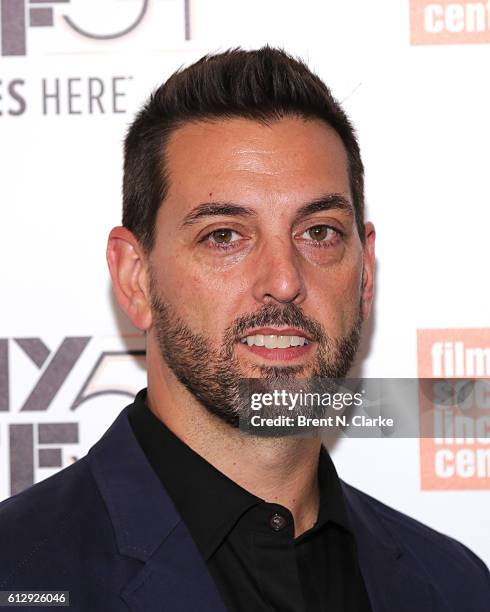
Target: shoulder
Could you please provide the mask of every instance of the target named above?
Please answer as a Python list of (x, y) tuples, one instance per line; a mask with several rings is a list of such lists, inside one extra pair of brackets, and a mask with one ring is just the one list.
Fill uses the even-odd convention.
[(402, 554), (408, 558), (410, 563), (426, 575), (432, 577), (436, 583), (448, 585), (453, 581), (453, 588), (473, 589), (490, 599), (490, 576), (489, 569), (482, 560), (467, 547), (455, 539), (439, 532), (349, 485), (342, 483), (345, 494), (354, 512), (361, 515), (367, 520), (374, 515), (396, 544)]
[(103, 541), (103, 526), (108, 520), (104, 506), (86, 459), (84, 458), (49, 478), (6, 500), (0, 504), (0, 540), (2, 544), (0, 554), (0, 587), (15, 583), (19, 587), (22, 575), (28, 575), (30, 580), (38, 581), (42, 584), (52, 575), (67, 575), (66, 562), (76, 560), (76, 550), (84, 545), (87, 552), (94, 543), (92, 534), (96, 531), (98, 537)]

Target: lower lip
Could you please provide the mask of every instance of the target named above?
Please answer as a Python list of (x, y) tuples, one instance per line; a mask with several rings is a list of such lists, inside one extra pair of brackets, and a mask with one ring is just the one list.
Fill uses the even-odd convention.
[(242, 343), (239, 344), (244, 348), (256, 355), (270, 361), (291, 361), (302, 357), (312, 350), (313, 344), (311, 341), (309, 344), (301, 346), (285, 348), (270, 349), (263, 346), (249, 345)]

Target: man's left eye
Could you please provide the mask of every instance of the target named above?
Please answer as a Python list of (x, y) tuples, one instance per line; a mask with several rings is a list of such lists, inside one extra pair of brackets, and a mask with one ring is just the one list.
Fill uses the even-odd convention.
[(323, 224), (314, 226), (306, 230), (301, 236), (301, 238), (309, 239), (318, 242), (325, 242), (330, 240), (338, 236), (339, 232), (332, 227), (328, 225)]

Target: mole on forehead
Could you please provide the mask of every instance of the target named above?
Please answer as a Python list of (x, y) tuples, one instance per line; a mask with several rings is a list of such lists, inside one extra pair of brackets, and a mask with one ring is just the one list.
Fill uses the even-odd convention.
[[(306, 200), (316, 193), (329, 192), (349, 192), (348, 161), (342, 142), (332, 129), (319, 130), (314, 126), (314, 132), (321, 131), (323, 136), (310, 138), (311, 133), (302, 134), (301, 143), (293, 139), (281, 139), (283, 146), (261, 142), (252, 146), (250, 137), (230, 138), (226, 131), (227, 123), (209, 126), (205, 123), (182, 126), (167, 150), (167, 173), (171, 193), (181, 201), (203, 201), (210, 191), (216, 200), (227, 199), (243, 201), (257, 189), (269, 190), (277, 196), (296, 197)], [(210, 139), (204, 138), (207, 129), (215, 132)], [(258, 129), (269, 133), (271, 129), (259, 125)], [(223, 138), (218, 134), (221, 129)]]

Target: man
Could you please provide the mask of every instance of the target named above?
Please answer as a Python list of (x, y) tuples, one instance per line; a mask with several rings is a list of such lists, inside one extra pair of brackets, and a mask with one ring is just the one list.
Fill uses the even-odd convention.
[(325, 85), (304, 64), (268, 46), (257, 51), (235, 50), (205, 58), (173, 76), (150, 97), (130, 128), (125, 143), (123, 224), (109, 235), (108, 259), (114, 290), (122, 309), (147, 338), (148, 389), (141, 391), (84, 459), (0, 506), (0, 590), (69, 590), (72, 609), (87, 611), (337, 611), (485, 611), (490, 606), (490, 577), (485, 565), (467, 548), (399, 513), (340, 481), (319, 437), (245, 435), (238, 426), (245, 410), (240, 392), (240, 380), (257, 378), (272, 386), (278, 381), (345, 377), (354, 359), (363, 320), (368, 318), (373, 297), (375, 231), (372, 223), (364, 223), (362, 162), (353, 127)]

